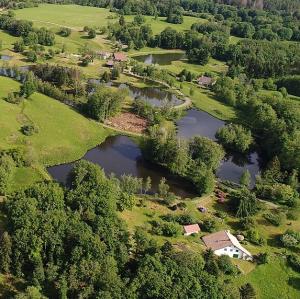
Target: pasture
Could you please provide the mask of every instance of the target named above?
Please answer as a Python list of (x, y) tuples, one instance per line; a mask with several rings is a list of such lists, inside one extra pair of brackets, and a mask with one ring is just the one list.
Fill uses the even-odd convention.
[[(38, 169), (42, 169), (42, 166), (52, 165), (75, 160), (83, 156), (86, 151), (100, 143), (110, 134), (109, 130), (103, 128), (100, 124), (86, 118), (64, 104), (46, 96), (35, 92), (28, 100), (24, 100), (21, 104), (17, 105), (9, 103), (4, 100), (9, 92), (15, 92), (19, 90), (19, 83), (9, 78), (0, 77), (0, 138), (0, 149), (6, 149), (18, 147), (24, 148), (34, 162), (36, 167), (35, 169), (18, 169), (15, 175), (16, 181), (23, 185), (35, 179), (40, 177)], [(21, 133), (20, 129), (23, 125), (29, 123), (34, 124), (38, 129), (38, 133), (31, 136), (26, 136)], [(26, 182), (24, 182), (24, 174), (26, 174)]]

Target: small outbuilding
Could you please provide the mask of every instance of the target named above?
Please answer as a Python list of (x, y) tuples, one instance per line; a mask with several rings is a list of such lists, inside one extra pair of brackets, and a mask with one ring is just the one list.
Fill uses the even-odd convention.
[(117, 52), (113, 54), (113, 57), (115, 61), (119, 62), (123, 62), (127, 61), (127, 55), (121, 52)]
[(196, 234), (200, 232), (201, 231), (199, 225), (197, 224), (190, 224), (192, 225), (187, 225), (183, 226), (184, 231), (184, 235), (187, 236), (194, 234)]
[(229, 230), (223, 230), (225, 231), (221, 231), (204, 236), (202, 239), (205, 244), (207, 248), (213, 250), (214, 254), (219, 255), (217, 256), (226, 255), (232, 258), (236, 258), (246, 260), (253, 260), (253, 257), (250, 252), (245, 249), (239, 242), (236, 237), (231, 234)]
[(202, 76), (198, 78), (197, 81), (198, 84), (203, 87), (209, 87), (213, 86), (215, 82), (213, 78), (206, 76)]

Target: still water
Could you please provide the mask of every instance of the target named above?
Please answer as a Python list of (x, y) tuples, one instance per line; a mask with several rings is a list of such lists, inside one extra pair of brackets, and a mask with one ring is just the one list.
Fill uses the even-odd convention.
[(152, 54), (142, 55), (131, 57), (134, 59), (140, 62), (142, 62), (146, 64), (151, 64), (168, 65), (172, 63), (172, 61), (180, 60), (184, 58), (186, 54), (182, 53), (168, 53), (166, 54)]

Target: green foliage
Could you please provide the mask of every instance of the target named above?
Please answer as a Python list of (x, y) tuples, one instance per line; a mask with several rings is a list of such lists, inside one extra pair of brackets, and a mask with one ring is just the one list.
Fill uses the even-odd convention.
[(255, 215), (257, 212), (259, 208), (258, 202), (254, 193), (245, 188), (243, 188), (233, 194), (232, 197), (232, 201), (236, 202), (237, 204), (236, 216), (240, 218), (243, 218)]
[(246, 236), (249, 241), (256, 245), (260, 245), (261, 246), (265, 244), (266, 242), (266, 241), (263, 236), (260, 235), (258, 231), (254, 228), (251, 228), (246, 231)]
[(248, 169), (244, 171), (240, 179), (240, 183), (241, 185), (246, 187), (248, 188), (250, 187), (251, 179), (251, 175)]
[(221, 255), (223, 256), (218, 257), (217, 262), (219, 268), (224, 274), (229, 275), (235, 275), (238, 273), (238, 269), (237, 268), (231, 261), (230, 257), (226, 255)]
[(298, 248), (300, 244), (300, 236), (299, 232), (296, 232), (291, 230), (287, 230), (280, 238), (281, 241), (283, 246), (287, 248)]
[(258, 265), (265, 264), (269, 263), (270, 258), (268, 253), (261, 253), (255, 256), (255, 260)]
[(201, 227), (204, 230), (208, 232), (213, 232), (215, 231), (217, 227), (217, 223), (215, 219), (213, 218), (210, 218), (206, 219), (202, 222)]
[(217, 131), (216, 136), (216, 137), (224, 146), (236, 151), (244, 153), (245, 152), (249, 149), (253, 142), (253, 137), (251, 136), (251, 132), (242, 126), (241, 125), (233, 124), (229, 124), (228, 126), (222, 127)]
[(88, 100), (85, 106), (85, 110), (88, 115), (93, 118), (97, 120), (102, 122), (109, 117), (114, 115), (120, 111), (123, 102), (125, 97), (124, 93), (121, 91), (114, 91), (109, 88), (102, 87), (98, 87), (94, 93), (88, 97)]
[(250, 283), (246, 283), (246, 284), (241, 286), (240, 289), (240, 298), (243, 299), (255, 299), (256, 297), (256, 293), (254, 288)]
[(166, 180), (163, 176), (160, 181), (158, 186), (158, 190), (159, 196), (163, 198), (168, 196), (169, 189), (169, 185), (166, 182)]
[(61, 36), (66, 37), (70, 36), (72, 31), (71, 30), (71, 29), (66, 27), (62, 27), (59, 32), (59, 33)]
[(271, 212), (264, 214), (264, 218), (273, 225), (275, 226), (279, 226), (283, 223), (284, 219), (284, 217), (283, 213), (278, 212), (274, 211), (275, 212)]
[(21, 127), (21, 131), (24, 135), (28, 136), (32, 136), (34, 134), (38, 132), (38, 130), (34, 125), (30, 124), (26, 125), (25, 125)]
[(13, 175), (15, 164), (15, 163), (11, 156), (5, 155), (1, 156), (0, 157), (0, 193), (1, 195), (5, 195), (9, 188)]
[(288, 261), (292, 268), (296, 271), (300, 273), (300, 259), (299, 255), (295, 254), (291, 254), (288, 258)]
[(3, 232), (3, 233), (0, 239), (0, 271), (4, 273), (9, 273), (11, 265), (12, 259), (12, 243), (10, 235), (6, 232)]

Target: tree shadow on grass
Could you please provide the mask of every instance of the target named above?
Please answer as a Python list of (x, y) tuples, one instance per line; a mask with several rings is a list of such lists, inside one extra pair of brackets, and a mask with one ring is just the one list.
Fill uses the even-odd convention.
[(300, 278), (298, 277), (290, 277), (288, 281), (288, 284), (295, 289), (300, 291)]

